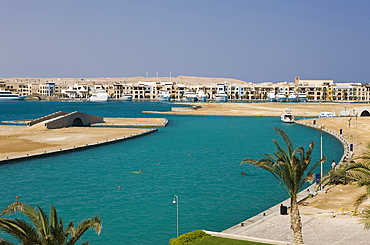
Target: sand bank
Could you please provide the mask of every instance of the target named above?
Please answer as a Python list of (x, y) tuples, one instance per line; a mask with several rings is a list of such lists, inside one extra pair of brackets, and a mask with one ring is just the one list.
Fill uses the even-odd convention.
[[(303, 236), (305, 244), (312, 244), (316, 245), (329, 244), (345, 245), (350, 244), (367, 244), (370, 239), (370, 232), (363, 229), (363, 225), (359, 223), (359, 217), (350, 215), (356, 199), (365, 192), (364, 188), (358, 188), (353, 185), (327, 186), (324, 192), (318, 193), (315, 197), (305, 200), (300, 207), (303, 224)], [(328, 103), (324, 104), (316, 103), (260, 103), (238, 104), (225, 103), (219, 104), (203, 103), (201, 108), (196, 110), (176, 112), (165, 112), (169, 114), (219, 116), (267, 116), (280, 117), (284, 108), (291, 107), (296, 117), (317, 117), (320, 112), (333, 111), (338, 115), (342, 109), (352, 110), (358, 107), (363, 107), (363, 104), (338, 104)], [(276, 244), (293, 244), (293, 234), (290, 228), (290, 215), (280, 215), (279, 210), (280, 203), (273, 207), (220, 233), (211, 233), (215, 235), (237, 239), (251, 240)], [(313, 126), (315, 119), (315, 126), (318, 130), (321, 126), (337, 135), (342, 128), (342, 137), (350, 144), (354, 145), (354, 157), (359, 156), (368, 150), (366, 146), (370, 141), (370, 117), (337, 117), (333, 118), (313, 118), (301, 120), (302, 122)], [(289, 206), (289, 200), (285, 200), (282, 204)], [(368, 201), (361, 206), (369, 205)]]
[[(0, 162), (5, 162), (12, 160), (33, 156), (37, 156), (57, 153), (62, 151), (78, 149), (97, 145), (104, 144), (137, 136), (155, 131), (157, 129), (139, 128), (123, 128), (101, 127), (72, 127), (56, 129), (47, 129), (41, 124), (37, 124), (31, 127), (23, 126), (18, 126), (0, 125)], [(167, 119), (161, 118), (141, 118), (137, 119), (133, 118), (126, 119), (112, 118), (107, 118), (105, 126), (134, 126), (138, 127), (157, 126), (165, 126), (167, 123)]]
[(105, 126), (112, 126), (133, 127), (165, 127), (169, 121), (165, 118), (104, 118), (104, 123), (97, 123), (92, 126), (100, 126), (98, 127)]
[(161, 114), (170, 114), (193, 115), (216, 116), (263, 116), (276, 117), (280, 116), (285, 108), (292, 108), (293, 112), (296, 117), (317, 117), (320, 112), (326, 111), (330, 112), (334, 111), (339, 116), (340, 111), (345, 109), (349, 111), (354, 110), (352, 109), (367, 106), (363, 104), (343, 103), (190, 103), (183, 105), (199, 106), (203, 107), (198, 109), (189, 111), (181, 111), (157, 112)]
[(340, 115), (340, 111), (345, 109), (352, 112), (354, 109), (366, 106), (366, 104), (340, 103), (192, 103), (187, 105), (197, 105), (201, 107), (195, 110), (179, 111), (156, 112), (162, 114), (185, 115), (220, 116), (247, 116), (258, 117), (262, 116), (271, 117), (280, 117), (285, 107), (286, 108), (292, 108), (294, 116), (304, 118), (308, 117), (313, 119), (302, 120), (302, 122), (312, 124), (315, 119), (317, 127), (318, 126), (324, 125), (326, 129), (339, 134), (339, 130), (342, 129), (343, 137), (351, 144), (355, 144), (355, 155), (358, 155), (366, 151), (367, 142), (370, 142), (370, 117), (352, 117), (349, 124), (348, 117), (322, 118), (321, 119), (317, 118), (320, 112), (334, 112), (338, 115)]

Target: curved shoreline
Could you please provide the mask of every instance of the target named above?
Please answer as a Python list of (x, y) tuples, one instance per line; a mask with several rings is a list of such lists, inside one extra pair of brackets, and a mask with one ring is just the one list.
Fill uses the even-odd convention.
[(58, 154), (66, 152), (81, 150), (98, 146), (110, 144), (130, 139), (134, 137), (137, 137), (157, 131), (157, 129), (148, 129), (148, 130), (137, 133), (132, 134), (128, 136), (118, 137), (120, 138), (109, 139), (104, 141), (96, 142), (88, 144), (76, 146), (64, 148), (60, 148), (59, 150), (54, 150), (41, 152), (39, 153), (29, 154), (13, 157), (7, 157), (3, 159), (0, 159), (0, 164), (10, 163), (15, 161), (41, 157)]
[[(222, 237), (233, 239), (244, 240), (264, 243), (279, 244), (295, 244), (292, 243), (275, 239), (270, 239), (263, 237), (259, 237), (246, 233), (251, 229), (259, 226), (266, 222), (271, 222), (273, 223), (277, 221), (270, 221), (277, 219), (280, 215), (280, 205), (290, 206), (290, 198), (289, 198), (261, 212), (256, 215), (249, 218), (225, 230), (219, 232), (205, 231), (209, 234), (213, 236)], [(345, 159), (350, 159), (350, 153), (349, 142), (343, 137), (330, 130), (320, 127), (322, 126), (306, 123), (303, 119), (295, 122), (296, 124), (315, 129), (322, 131), (329, 134), (334, 137), (342, 143), (343, 149), (343, 153), (341, 159), (338, 164), (342, 164)], [(308, 198), (308, 193), (315, 193), (317, 189), (316, 182), (298, 193), (298, 202), (301, 202)], [(276, 226), (281, 225), (279, 224), (275, 224)]]
[(340, 135), (332, 131), (325, 128), (321, 128), (320, 126), (312, 125), (304, 122), (298, 121), (294, 122), (299, 125), (300, 125), (316, 129), (320, 131), (322, 131), (329, 134), (334, 137), (339, 141), (340, 141), (343, 147), (343, 154), (338, 164), (342, 164), (345, 159), (350, 159), (351, 157), (350, 149), (350, 145), (348, 141)]

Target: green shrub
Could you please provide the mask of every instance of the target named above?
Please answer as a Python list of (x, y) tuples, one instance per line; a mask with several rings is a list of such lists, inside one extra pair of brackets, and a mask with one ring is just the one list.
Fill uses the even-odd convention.
[(179, 236), (178, 238), (174, 238), (170, 239), (169, 245), (184, 245), (192, 243), (196, 241), (200, 240), (205, 237), (210, 236), (210, 235), (201, 230), (196, 230), (191, 232), (190, 232)]

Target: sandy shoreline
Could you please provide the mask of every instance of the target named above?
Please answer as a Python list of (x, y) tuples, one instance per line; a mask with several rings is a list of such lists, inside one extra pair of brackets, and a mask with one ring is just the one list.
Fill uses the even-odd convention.
[(280, 117), (285, 107), (286, 108), (291, 108), (295, 117), (305, 118), (307, 117), (311, 118), (316, 117), (313, 119), (306, 119), (301, 121), (310, 124), (312, 124), (315, 119), (317, 127), (323, 125), (326, 129), (339, 134), (339, 130), (342, 129), (344, 138), (351, 144), (357, 144), (356, 150), (353, 154), (358, 155), (362, 153), (366, 150), (367, 142), (370, 142), (370, 117), (352, 117), (349, 125), (348, 119), (351, 117), (318, 118), (317, 119), (319, 112), (334, 112), (338, 115), (340, 115), (340, 111), (345, 109), (349, 111), (359, 108), (367, 107), (367, 104), (339, 103), (194, 103), (185, 105), (196, 105), (202, 107), (195, 110), (179, 111), (157, 112), (160, 114), (187, 115), (214, 116), (235, 116), (258, 117)]
[[(359, 222), (358, 217), (338, 214), (335, 219), (331, 217), (331, 213), (343, 207), (347, 210), (353, 209), (354, 200), (365, 191), (352, 185), (346, 186), (335, 186), (326, 193), (320, 193), (307, 201), (306, 205), (301, 207), (304, 239), (307, 244), (364, 244), (370, 239), (370, 231), (363, 231), (363, 226)], [(27, 127), (21, 126), (11, 126), (1, 125), (0, 130), (0, 160), (9, 157), (16, 157), (21, 155), (39, 153), (46, 151), (56, 151), (70, 147), (97, 143), (118, 138), (122, 138), (142, 133), (149, 129), (137, 128), (111, 128), (101, 127), (79, 128), (68, 128), (48, 130), (40, 126)], [(333, 111), (337, 114), (346, 107), (349, 111), (367, 105), (359, 104), (337, 104), (329, 103), (325, 104), (313, 103), (227, 103), (220, 104), (211, 103), (201, 103), (201, 108), (196, 110), (175, 112), (161, 112), (161, 114), (170, 114), (216, 116), (266, 116), (279, 117), (284, 108), (291, 107), (296, 117), (316, 117), (321, 111)], [(350, 144), (354, 144), (354, 155), (358, 156), (366, 151), (366, 146), (370, 139), (370, 117), (351, 118), (347, 117), (337, 117), (333, 118), (315, 118), (301, 120), (312, 125), (315, 119), (316, 126), (323, 126), (328, 130), (338, 133), (342, 128), (342, 135)], [(289, 217), (279, 215), (276, 209), (266, 219), (252, 227), (244, 226), (237, 230), (236, 234), (240, 236), (247, 236), (291, 242), (292, 238), (289, 222)], [(149, 118), (145, 122), (131, 121), (126, 124), (149, 124), (162, 123)], [(114, 119), (106, 120), (112, 124), (119, 123)]]
[(0, 161), (7, 161), (10, 159), (17, 159), (29, 156), (42, 155), (46, 153), (55, 153), (72, 149), (93, 146), (97, 145), (125, 139), (154, 131), (156, 129), (140, 128), (115, 128), (106, 126), (124, 126), (147, 127), (164, 127), (167, 123), (167, 119), (163, 118), (107, 118), (105, 123), (97, 125), (94, 127), (72, 127), (56, 129), (47, 129), (42, 124), (38, 124), (31, 127), (25, 126), (18, 126), (0, 125)]
[[(326, 186), (326, 191), (318, 193), (314, 198), (308, 198), (300, 208), (303, 224), (303, 237), (306, 244), (316, 245), (329, 244), (345, 245), (350, 244), (367, 244), (370, 239), (370, 231), (364, 230), (358, 216), (350, 216), (351, 212), (354, 208), (355, 200), (365, 192), (364, 188), (358, 188), (353, 185)], [(339, 135), (341, 128), (343, 138), (350, 144), (354, 144), (354, 157), (359, 156), (368, 150), (366, 146), (370, 141), (370, 117), (351, 117), (317, 118), (318, 114), (325, 111), (334, 111), (338, 116), (341, 109), (352, 110), (366, 105), (347, 104), (293, 103), (263, 103), (233, 104), (229, 103), (219, 104), (213, 104), (203, 103), (201, 108), (196, 110), (164, 113), (165, 114), (199, 115), (210, 116), (265, 116), (280, 117), (284, 108), (291, 107), (296, 117), (316, 117), (300, 121), (318, 128), (322, 127)], [(293, 240), (293, 235), (290, 229), (290, 217), (279, 214), (279, 204), (273, 207), (220, 233), (211, 233), (214, 235), (232, 238), (264, 242), (275, 244), (291, 244)], [(289, 200), (284, 200), (282, 204), (289, 206)], [(363, 204), (361, 208), (370, 204), (368, 202)]]

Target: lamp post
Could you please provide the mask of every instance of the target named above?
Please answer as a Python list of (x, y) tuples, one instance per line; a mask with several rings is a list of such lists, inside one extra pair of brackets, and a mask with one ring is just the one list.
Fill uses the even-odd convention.
[(179, 224), (178, 220), (179, 222), (178, 215), (178, 204), (179, 202), (178, 197), (179, 196), (175, 195), (174, 196), (173, 204), (176, 204), (176, 215), (177, 213), (176, 218), (177, 222), (176, 223), (176, 227), (177, 235), (176, 237), (180, 236), (179, 235)]
[(356, 111), (355, 117), (356, 115), (355, 122), (355, 128), (354, 143), (355, 147), (354, 152), (357, 153), (357, 120), (358, 114)]
[[(351, 123), (351, 119), (353, 118), (348, 118), (348, 128), (349, 126), (348, 135), (349, 133), (348, 138), (349, 144), (351, 144), (351, 127), (350, 129)], [(353, 142), (353, 137), (352, 140)]]
[[(323, 140), (322, 135), (323, 129), (325, 125), (323, 125), (321, 126), (320, 135), (320, 161), (323, 157)], [(320, 182), (321, 182), (323, 175), (323, 164), (321, 161), (320, 166)], [(322, 190), (322, 183), (320, 186), (320, 190)]]

